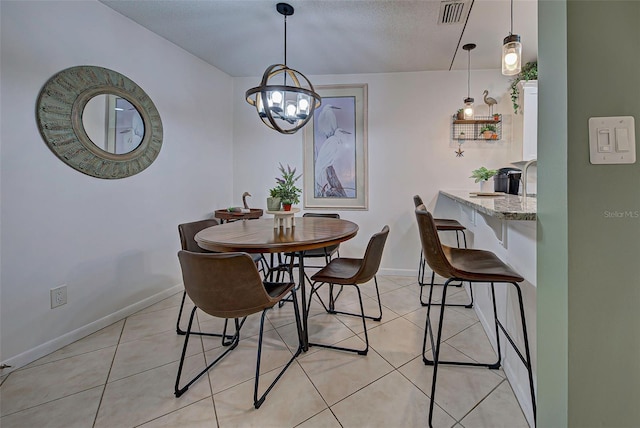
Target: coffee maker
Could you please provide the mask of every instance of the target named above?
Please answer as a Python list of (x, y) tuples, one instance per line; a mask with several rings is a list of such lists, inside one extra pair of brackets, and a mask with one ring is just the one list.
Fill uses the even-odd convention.
[(520, 180), (522, 174), (520, 169), (511, 167), (506, 167), (498, 170), (497, 174), (494, 177), (494, 191), (517, 195), (519, 191)]

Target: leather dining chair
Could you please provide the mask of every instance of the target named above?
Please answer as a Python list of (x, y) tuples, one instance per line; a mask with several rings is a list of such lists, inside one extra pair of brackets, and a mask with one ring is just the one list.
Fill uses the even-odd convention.
[[(206, 228), (219, 225), (219, 222), (215, 219), (206, 219), (187, 223), (179, 224), (178, 229), (180, 239), (181, 249), (187, 251), (199, 253), (213, 253), (204, 249), (199, 246), (195, 240), (195, 235)], [(178, 318), (176, 324), (176, 333), (183, 336), (186, 332), (180, 326), (182, 314), (187, 293), (184, 290), (179, 310)], [(265, 272), (265, 266), (264, 258), (262, 254), (252, 254), (251, 256), (255, 263), (260, 266), (260, 271)], [(213, 333), (207, 333), (193, 332), (190, 334), (199, 334), (207, 336), (214, 336), (219, 337), (223, 334)], [(223, 344), (227, 343), (223, 339)]]
[[(459, 234), (462, 234), (464, 244), (464, 248), (467, 248), (466, 229), (461, 223), (454, 219), (433, 218), (438, 232), (451, 231), (455, 232), (457, 247), (460, 248), (460, 243)], [(426, 267), (426, 262), (421, 249), (418, 271), (418, 282), (421, 288), (420, 291), (420, 301), (422, 306), (427, 306), (427, 303), (423, 299), (423, 292), (425, 283), (424, 278)], [(467, 308), (472, 308), (474, 300), (473, 291), (473, 287), (470, 283), (470, 303), (466, 304), (447, 304), (447, 306), (461, 306)], [(422, 199), (419, 195), (414, 195), (413, 200), (416, 208), (421, 205), (424, 205)], [(435, 283), (435, 272), (432, 271), (430, 285), (431, 289), (435, 285), (443, 285)], [(461, 283), (455, 285), (459, 287), (463, 285)], [(433, 303), (437, 305), (441, 304)]]
[[(262, 312), (259, 331), (254, 388), (254, 408), (259, 408), (270, 391), (301, 351), (301, 345), (260, 397), (258, 395), (263, 334), (266, 311), (274, 306), (289, 293), (293, 295), (294, 314), (300, 343), (301, 328), (300, 315), (293, 282), (276, 283), (263, 281), (253, 260), (248, 253), (199, 253), (180, 251), (178, 255), (182, 271), (184, 285), (187, 293), (196, 306), (191, 311), (175, 384), (175, 396), (179, 397), (199, 378), (206, 373), (219, 361), (233, 350), (239, 343), (241, 326), (249, 315)], [(234, 319), (235, 329), (230, 346), (204, 369), (180, 388), (180, 380), (195, 314), (198, 309), (209, 315), (227, 320)]]
[[(501, 365), (500, 330), (505, 335), (528, 372), (533, 412), (535, 421), (536, 405), (530, 351), (521, 289), (518, 283), (524, 281), (523, 277), (514, 271), (492, 252), (475, 249), (461, 249), (441, 244), (434, 219), (424, 205), (419, 205), (415, 210), (424, 256), (428, 265), (439, 275), (447, 278), (442, 293), (442, 304), (446, 304), (447, 288), (453, 281), (466, 281), (490, 286), (494, 315), (494, 319), (497, 348), (497, 361), (492, 363), (483, 363), (463, 361), (440, 361), (440, 353), (445, 307), (441, 308), (435, 341), (430, 314), (433, 289), (430, 290), (423, 344), (423, 362), (427, 365), (433, 365), (433, 369), (428, 422), (431, 427), (434, 407), (439, 364), (448, 364), (486, 367), (490, 369), (498, 369)], [(525, 351), (524, 356), (498, 318), (494, 283), (503, 283), (512, 284), (517, 291)], [(426, 349), (428, 337), (429, 338), (434, 360), (427, 359)]]
[[(362, 350), (346, 348), (337, 346), (310, 342), (308, 346), (316, 346), (358, 353), (366, 356), (369, 346), (368, 335), (366, 325), (366, 317), (379, 322), (382, 317), (382, 309), (376, 275), (379, 268), (384, 248), (389, 232), (389, 227), (385, 225), (381, 231), (373, 235), (370, 239), (362, 259), (337, 257), (333, 259), (323, 268), (311, 277), (313, 283), (309, 298), (308, 307), (310, 307), (314, 292), (326, 311), (332, 314), (340, 314), (361, 317), (363, 323), (366, 347)], [(324, 284), (353, 285), (357, 291), (361, 311), (359, 314), (340, 311), (331, 306), (327, 306), (317, 293)], [(377, 316), (367, 316), (364, 311), (361, 292), (359, 287), (372, 279), (374, 280), (379, 312)]]

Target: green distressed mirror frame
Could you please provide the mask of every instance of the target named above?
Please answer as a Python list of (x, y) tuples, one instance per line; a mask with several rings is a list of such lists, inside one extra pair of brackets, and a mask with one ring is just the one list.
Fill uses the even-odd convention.
[[(148, 95), (133, 81), (120, 73), (105, 68), (93, 66), (76, 66), (61, 71), (48, 80), (39, 94), (36, 113), (38, 128), (44, 140), (56, 156), (73, 168), (83, 173), (94, 177), (106, 179), (118, 179), (132, 176), (146, 169), (157, 157), (161, 148), (163, 137), (162, 122), (158, 111)], [(121, 154), (113, 154), (103, 150), (93, 143), (87, 134), (82, 121), (82, 114), (88, 101), (101, 94), (112, 94), (126, 99), (137, 109), (144, 123), (144, 135), (138, 147), (129, 153)]]

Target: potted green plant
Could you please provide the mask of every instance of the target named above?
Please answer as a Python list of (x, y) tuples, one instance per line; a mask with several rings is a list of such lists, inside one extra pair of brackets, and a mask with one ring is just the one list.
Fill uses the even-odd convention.
[(498, 170), (488, 169), (484, 166), (472, 171), (472, 176), (469, 178), (474, 178), (476, 183), (481, 183), (481, 191), (489, 191), (492, 189), (486, 189), (488, 185), (488, 180), (497, 174)]
[(267, 210), (270, 211), (279, 211), (281, 206), (281, 201), (279, 196), (278, 195), (277, 188), (273, 188), (268, 191), (270, 195), (267, 199)]
[(461, 108), (457, 110), (456, 114), (456, 118), (459, 120), (463, 120), (464, 118), (464, 109)]
[(497, 136), (496, 132), (497, 130), (496, 126), (493, 124), (485, 124), (480, 130), (480, 134), (486, 139), (493, 139), (495, 134)]
[(285, 211), (289, 211), (291, 209), (291, 205), (296, 204), (300, 202), (299, 198), (302, 190), (295, 185), (296, 182), (303, 174), (296, 175), (296, 168), (291, 168), (288, 164), (286, 169), (279, 163), (279, 169), (281, 173), (281, 177), (276, 177), (277, 186), (270, 190), (270, 194), (272, 198), (279, 198)]
[(518, 84), (520, 81), (537, 80), (538, 76), (537, 61), (533, 61), (525, 64), (522, 68), (521, 72), (512, 79), (510, 83), (510, 95), (512, 102), (515, 114), (518, 114), (519, 105), (518, 103), (519, 99), (519, 95)]

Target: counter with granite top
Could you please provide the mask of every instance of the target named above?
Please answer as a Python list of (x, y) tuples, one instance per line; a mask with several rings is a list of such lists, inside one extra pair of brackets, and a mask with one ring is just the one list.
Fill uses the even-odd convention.
[(523, 197), (519, 195), (503, 194), (499, 196), (478, 196), (473, 194), (468, 191), (458, 190), (441, 190), (440, 194), (472, 208), (480, 212), (497, 219), (510, 220), (530, 220), (535, 221), (537, 218), (537, 198), (531, 196)]

